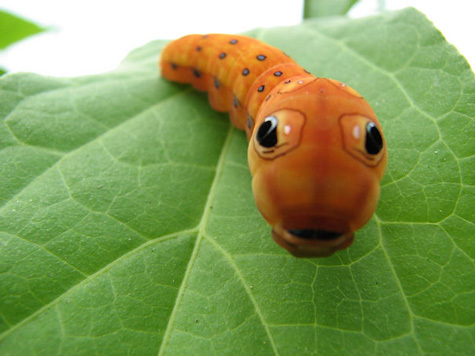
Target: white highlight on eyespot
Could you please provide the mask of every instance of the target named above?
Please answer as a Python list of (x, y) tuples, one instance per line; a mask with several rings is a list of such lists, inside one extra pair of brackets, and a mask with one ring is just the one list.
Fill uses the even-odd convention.
[(291, 126), (287, 124), (285, 125), (284, 126), (284, 134), (288, 135), (291, 131)]
[(357, 125), (355, 125), (352, 132), (353, 136), (355, 139), (359, 139), (360, 137), (360, 127)]

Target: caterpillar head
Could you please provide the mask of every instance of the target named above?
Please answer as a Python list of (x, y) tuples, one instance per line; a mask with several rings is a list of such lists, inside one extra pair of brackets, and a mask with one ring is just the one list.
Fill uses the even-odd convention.
[(272, 90), (268, 99), (261, 107), (256, 117), (255, 125), (249, 144), (248, 155), (250, 168), (253, 179), (252, 185), (257, 205), (263, 216), (273, 227), (272, 235), (275, 241), (297, 257), (313, 257), (328, 256), (352, 243), (355, 231), (361, 228), (373, 215), (379, 196), (379, 182), (383, 176), (387, 161), (386, 145), (380, 124), (368, 103), (353, 89), (337, 81), (306, 76), (293, 78), (279, 84)]

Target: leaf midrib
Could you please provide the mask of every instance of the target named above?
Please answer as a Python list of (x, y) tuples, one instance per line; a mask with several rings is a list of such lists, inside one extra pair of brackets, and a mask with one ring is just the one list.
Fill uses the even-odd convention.
[(164, 355), (171, 334), (173, 329), (177, 313), (186, 290), (187, 285), (203, 239), (205, 239), (216, 247), (228, 262), (231, 267), (235, 272), (237, 277), (243, 286), (253, 306), (260, 321), (264, 328), (275, 355), (279, 355), (278, 351), (268, 325), (264, 318), (257, 302), (251, 292), (237, 266), (229, 253), (206, 235), (206, 229), (211, 209), (218, 185), (226, 160), (227, 155), (233, 134), (237, 129), (230, 125), (218, 162), (215, 175), (210, 189), (200, 223), (198, 225), (198, 234), (192, 254), (184, 275), (182, 282), (177, 295), (175, 304), (167, 324), (158, 355)]
[[(160, 102), (148, 107), (140, 112), (106, 131), (72, 150), (66, 153), (51, 165), (44, 170), (30, 181), (0, 207), (0, 216), (7, 207), (10, 202), (18, 200), (18, 197), (22, 194), (24, 190), (35, 183), (39, 179), (46, 174), (56, 168), (61, 172), (60, 165), (67, 159), (94, 142), (98, 142), (105, 136), (118, 129), (122, 126), (135, 119), (150, 110), (155, 110), (163, 104), (175, 98), (186, 94), (191, 91), (190, 87), (160, 100)], [(195, 228), (172, 233), (155, 239), (150, 240), (143, 244), (119, 257), (110, 263), (89, 276), (70, 288), (54, 299), (30, 315), (14, 325), (9, 329), (0, 334), (0, 341), (29, 321), (49, 308), (57, 303), (69, 293), (93, 278), (110, 269), (114, 265), (130, 254), (152, 243), (172, 237), (177, 234), (184, 234), (190, 232), (197, 232), (196, 226)], [(46, 247), (42, 247), (58, 260), (68, 264), (68, 263), (49, 251)], [(120, 222), (125, 226), (134, 231), (126, 223)], [(53, 90), (63, 90), (68, 89), (63, 87)], [(31, 241), (23, 239), (30, 243)]]

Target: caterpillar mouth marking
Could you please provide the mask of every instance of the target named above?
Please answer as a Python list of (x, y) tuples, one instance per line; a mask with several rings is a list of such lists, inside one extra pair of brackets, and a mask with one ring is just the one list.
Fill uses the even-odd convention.
[(337, 239), (342, 236), (341, 232), (332, 231), (320, 229), (288, 229), (287, 231), (294, 236), (302, 239), (309, 240), (318, 240), (329, 241)]

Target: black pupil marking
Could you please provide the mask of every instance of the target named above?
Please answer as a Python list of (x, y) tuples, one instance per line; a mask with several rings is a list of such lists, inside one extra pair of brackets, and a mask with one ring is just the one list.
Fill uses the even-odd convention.
[(266, 58), (266, 56), (261, 54), (257, 55), (256, 58), (260, 61), (264, 61)]
[(231, 44), (236, 44), (238, 41), (239, 40), (233, 39), (228, 42)]
[(292, 81), (291, 80), (287, 80), (283, 83), (288, 84)]
[(263, 92), (265, 88), (265, 85), (261, 85), (260, 87), (259, 85), (258, 92)]
[(369, 122), (366, 126), (365, 148), (367, 152), (368, 153), (373, 155), (378, 154), (381, 150), (383, 146), (383, 140), (381, 135), (379, 131), (374, 122)]
[(201, 46), (197, 46), (196, 49), (196, 51), (201, 51), (202, 47)]
[(219, 57), (220, 59), (224, 59), (226, 57), (226, 53), (222, 52), (223, 53), (220, 53)]
[(249, 73), (250, 72), (248, 68), (244, 68), (242, 72), (242, 75), (247, 76)]
[(195, 69), (193, 69), (193, 75), (194, 73), (195, 77), (200, 78), (201, 74), (199, 70)]
[(283, 73), (280, 71), (276, 71), (275, 73), (274, 71), (274, 76), (280, 77)]
[(297, 237), (309, 240), (332, 240), (337, 238), (341, 236), (342, 234), (338, 232), (325, 230), (316, 229), (289, 229), (288, 232)]
[(261, 146), (269, 148), (275, 146), (277, 143), (277, 127), (278, 121), (275, 116), (268, 116), (265, 120), (260, 126), (256, 135), (257, 140)]

